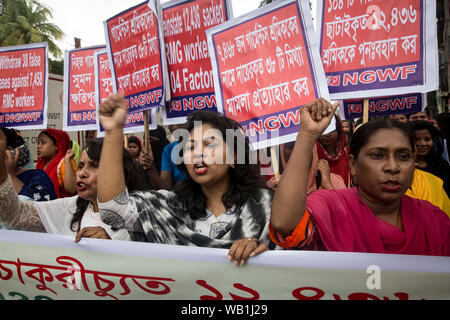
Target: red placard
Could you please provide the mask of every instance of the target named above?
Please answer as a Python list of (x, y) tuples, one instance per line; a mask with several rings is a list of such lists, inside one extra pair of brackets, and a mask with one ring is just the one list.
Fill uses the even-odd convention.
[(65, 61), (64, 88), (64, 102), (63, 131), (93, 130), (96, 128), (96, 98), (95, 81), (94, 52), (105, 49), (105, 46), (92, 47), (72, 50), (66, 52)]
[(231, 20), (207, 31), (214, 71), (216, 96), (219, 110), (227, 116), (236, 120), (242, 125), (255, 149), (266, 147), (265, 142), (272, 145), (295, 140), (300, 120), (299, 108), (319, 97), (328, 98), (328, 92), (323, 71), (317, 49), (318, 43), (312, 36), (313, 29), (308, 4), (290, 0), (276, 3), (261, 8), (243, 17)]
[(225, 22), (230, 18), (231, 4), (229, 0), (182, 0), (163, 3), (164, 36), (171, 92), (171, 101), (169, 106), (164, 109), (164, 120), (165, 124), (184, 123), (187, 115), (194, 110), (205, 109), (217, 111), (216, 101), (214, 91), (214, 83), (205, 30)]
[(125, 93), (125, 97), (128, 101), (130, 107), (129, 112), (139, 112), (154, 107), (160, 106), (164, 104), (163, 58), (161, 54), (161, 34), (158, 21), (158, 17), (151, 8), (151, 4), (154, 8), (154, 1), (147, 1), (120, 13), (104, 22), (107, 37), (108, 51), (109, 57), (112, 62), (112, 66), (113, 82), (115, 91), (122, 89)]
[(47, 57), (48, 47), (46, 42), (37, 44), (0, 48), (0, 126), (11, 127), (18, 129), (44, 129), (47, 125), (47, 86), (48, 74)]

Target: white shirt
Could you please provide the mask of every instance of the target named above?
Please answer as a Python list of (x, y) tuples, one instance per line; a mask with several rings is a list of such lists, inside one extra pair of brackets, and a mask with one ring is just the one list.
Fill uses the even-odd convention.
[[(77, 232), (71, 229), (71, 223), (73, 216), (76, 211), (76, 201), (79, 196), (73, 196), (75, 197), (63, 198), (46, 202), (34, 202), (33, 204), (36, 209), (43, 224), (47, 232), (55, 234), (76, 236)], [(98, 212), (94, 212), (92, 205), (90, 204), (83, 215), (81, 222), (80, 230), (86, 227), (94, 227), (98, 226), (104, 228), (112, 240), (131, 240), (128, 232), (124, 229), (113, 231), (110, 226), (103, 223)]]
[(216, 218), (210, 210), (206, 209), (207, 215), (206, 217), (195, 220), (195, 232), (199, 233), (212, 239), (216, 238), (220, 231), (224, 230), (228, 224), (232, 222), (235, 218), (234, 207), (222, 214)]

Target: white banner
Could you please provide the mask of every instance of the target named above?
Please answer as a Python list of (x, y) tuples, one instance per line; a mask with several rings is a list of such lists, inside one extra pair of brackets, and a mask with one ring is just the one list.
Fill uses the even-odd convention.
[(331, 300), (366, 299), (375, 300), (450, 299), (450, 258), (444, 257), (303, 251), (269, 251), (250, 259), (248, 265), (239, 268), (227, 261), (227, 250), (108, 240), (84, 239), (76, 244), (71, 237), (27, 232), (0, 230), (0, 299), (99, 299), (103, 300), (122, 299), (189, 299), (193, 300), (286, 299)]

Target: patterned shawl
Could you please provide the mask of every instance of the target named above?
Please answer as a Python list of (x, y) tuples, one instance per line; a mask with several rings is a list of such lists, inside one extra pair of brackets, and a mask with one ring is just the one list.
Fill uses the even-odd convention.
[(233, 243), (237, 240), (245, 238), (255, 238), (264, 243), (271, 249), (275, 248), (274, 244), (270, 242), (268, 227), (270, 219), (270, 211), (273, 194), (272, 190), (260, 189), (250, 197), (242, 207), (235, 209), (235, 216), (232, 222), (213, 239), (195, 232), (195, 222), (183, 208), (173, 192), (162, 190), (158, 191), (134, 192), (130, 196), (139, 214), (139, 218), (134, 230), (141, 230), (145, 232), (145, 237), (139, 236), (132, 234), (132, 240), (137, 241), (166, 244), (221, 248), (230, 248)]

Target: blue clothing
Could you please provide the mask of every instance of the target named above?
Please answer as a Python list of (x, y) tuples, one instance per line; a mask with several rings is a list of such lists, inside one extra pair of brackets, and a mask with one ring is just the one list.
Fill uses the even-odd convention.
[(449, 155), (447, 147), (447, 140), (445, 139), (442, 140), (444, 141), (443, 144), (444, 148), (442, 156), (446, 161), (450, 163), (449, 159)]
[(57, 196), (52, 182), (48, 175), (42, 170), (38, 169), (30, 169), (16, 176), (24, 185), (18, 194), (20, 195), (28, 197), (36, 201), (47, 201), (57, 199)]
[(172, 143), (165, 146), (163, 150), (162, 156), (161, 167), (161, 171), (167, 171), (172, 173), (174, 184), (178, 182), (183, 182), (186, 177), (179, 169), (177, 165), (173, 162), (171, 157), (172, 151), (178, 144), (178, 141)]

